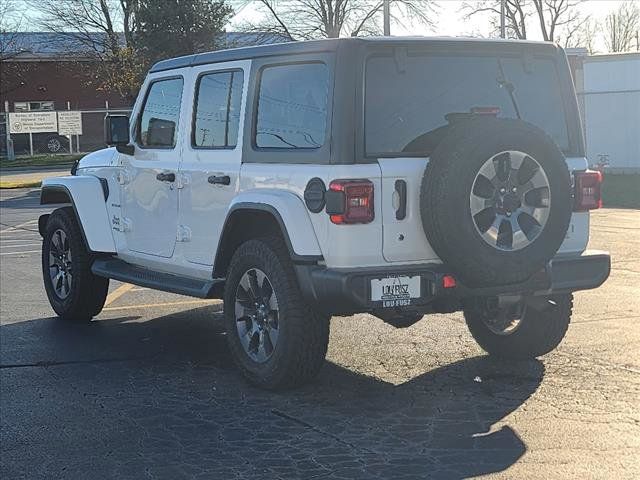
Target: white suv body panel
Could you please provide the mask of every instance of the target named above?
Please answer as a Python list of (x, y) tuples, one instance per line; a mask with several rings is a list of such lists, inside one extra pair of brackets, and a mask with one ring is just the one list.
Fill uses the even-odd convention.
[[(384, 259), (388, 262), (412, 262), (419, 261), (423, 262), (440, 263), (440, 261), (428, 242), (423, 229), (420, 208), (420, 199), (422, 178), (428, 162), (428, 158), (382, 158), (378, 160), (382, 174), (382, 195), (383, 199), (381, 211), (384, 224), (383, 229), (383, 251)], [(396, 219), (396, 214), (398, 198), (394, 199), (395, 193), (395, 183), (399, 179), (407, 183), (406, 217), (400, 220)]]
[(151, 74), (145, 81), (131, 117), (137, 119), (148, 89), (149, 85), (156, 81), (180, 77), (183, 79), (183, 90), (175, 146), (171, 148), (142, 148), (135, 137), (135, 122), (132, 123), (131, 136), (135, 151), (134, 155), (120, 155), (119, 159), (120, 169), (121, 208), (123, 220), (128, 226), (124, 232), (128, 250), (147, 255), (153, 255), (166, 258), (172, 257), (176, 242), (176, 231), (178, 223), (178, 192), (174, 183), (159, 181), (156, 175), (167, 172), (177, 173), (184, 144), (184, 132), (191, 129), (183, 127), (189, 124), (189, 109), (185, 97), (190, 85), (191, 68), (176, 69), (169, 74)]
[[(119, 217), (118, 169), (108, 167), (80, 169), (87, 176), (69, 177), (63, 183), (75, 192), (75, 181), (90, 177), (99, 188), (99, 181), (93, 175), (111, 177), (107, 224), (111, 226), (110, 218), (116, 220), (113, 229), (114, 245), (109, 247), (93, 243), (92, 249), (96, 251), (117, 251), (119, 256), (128, 262), (161, 271), (178, 273), (198, 278), (210, 278), (223, 226), (229, 214), (238, 207), (248, 208), (252, 205), (268, 206), (279, 213), (295, 254), (301, 256), (322, 256), (326, 266), (332, 268), (352, 268), (441, 262), (425, 237), (419, 210), (419, 200), (422, 175), (428, 159), (380, 159), (378, 164), (343, 165), (242, 164), (236, 184), (224, 188), (206, 183), (207, 171), (189, 172), (191, 179), (180, 191), (180, 223), (191, 229), (218, 229), (219, 233), (203, 238), (201, 251), (205, 261), (195, 262), (192, 241), (178, 242), (171, 257), (165, 259), (129, 249), (123, 230), (125, 219)], [(317, 214), (310, 213), (304, 204), (303, 195), (308, 181), (314, 177), (321, 178), (328, 187), (331, 180), (343, 178), (367, 178), (374, 183), (374, 198), (376, 217), (372, 223), (360, 225), (334, 225), (324, 211)], [(581, 254), (588, 243), (589, 212), (574, 212), (566, 239), (557, 254)], [(188, 190), (198, 186), (199, 181), (210, 201), (218, 191), (230, 200), (224, 205), (201, 202), (207, 211), (185, 211), (196, 192)], [(404, 179), (407, 183), (407, 217), (403, 220), (396, 220), (393, 197), (395, 179)], [(567, 159), (569, 166), (581, 166), (579, 159)], [(93, 232), (95, 218), (84, 227)], [(55, 184), (60, 179), (48, 179), (46, 184)], [(88, 237), (97, 238), (103, 234), (92, 234)], [(171, 229), (171, 235), (176, 235), (176, 229)], [(405, 238), (400, 242), (399, 235)]]
[[(382, 220), (378, 214), (371, 223), (356, 225), (334, 225), (324, 211), (316, 214), (309, 212), (304, 205), (304, 191), (308, 182), (313, 178), (320, 178), (328, 186), (331, 180), (345, 178), (370, 180), (374, 185), (375, 192), (374, 199), (376, 213), (380, 211), (381, 204), (380, 191), (380, 169), (377, 163), (356, 165), (319, 165), (263, 164), (243, 164), (241, 176), (241, 192), (250, 189), (273, 191), (277, 189), (290, 192), (297, 198), (297, 203), (303, 207), (305, 216), (311, 221), (302, 223), (284, 221), (289, 236), (296, 254), (306, 255), (315, 250), (308, 250), (309, 238), (315, 237), (326, 266), (338, 268), (353, 266), (368, 266), (385, 264), (382, 254)], [(305, 225), (312, 226), (312, 232), (305, 232)], [(279, 214), (286, 215), (284, 208)], [(278, 205), (274, 202), (272, 206), (278, 209)], [(275, 200), (280, 197), (270, 197)]]
[(73, 205), (76, 211), (89, 248), (95, 252), (103, 252), (116, 253), (116, 248), (111, 230), (111, 224), (105, 204), (103, 189), (99, 179), (92, 175), (84, 175), (80, 176), (66, 176), (43, 179), (42, 188), (56, 187), (65, 189), (71, 197)]
[[(442, 263), (427, 241), (422, 224), (420, 198), (422, 180), (429, 158), (378, 158), (382, 174), (382, 204), (381, 208), (383, 220), (383, 253), (385, 261), (396, 263), (419, 262)], [(589, 212), (574, 212), (565, 239), (557, 254), (581, 254), (586, 248), (589, 237)], [(401, 220), (396, 220), (397, 198), (394, 202), (395, 180), (404, 180), (407, 184), (407, 202), (406, 217)], [(583, 171), (587, 169), (587, 160), (582, 157), (570, 157), (565, 160), (572, 175), (574, 171)]]
[(293, 251), (296, 255), (303, 256), (317, 257), (322, 255), (315, 233), (305, 206), (302, 200), (292, 192), (288, 190), (260, 188), (241, 192), (233, 199), (229, 207), (227, 216), (237, 209), (248, 208), (259, 208), (263, 206), (272, 207), (277, 213), (290, 239)]
[[(191, 138), (191, 127), (183, 128), (180, 134), (183, 140), (183, 147), (178, 171), (179, 207), (178, 227), (191, 237), (182, 243), (183, 257), (189, 262), (202, 265), (213, 266), (217, 247), (228, 210), (240, 190), (240, 171), (242, 159), (242, 142), (244, 127), (244, 122), (240, 120), (238, 130), (238, 142), (234, 148), (213, 148), (209, 149), (193, 148)], [(189, 79), (185, 81), (183, 99), (189, 126), (194, 115), (197, 78), (203, 74), (240, 70), (243, 74), (242, 98), (240, 105), (240, 119), (244, 119), (248, 85), (251, 65), (251, 61), (237, 61), (210, 65), (205, 65), (191, 68)], [(208, 177), (213, 176), (229, 176), (230, 185), (213, 185), (208, 182)]]

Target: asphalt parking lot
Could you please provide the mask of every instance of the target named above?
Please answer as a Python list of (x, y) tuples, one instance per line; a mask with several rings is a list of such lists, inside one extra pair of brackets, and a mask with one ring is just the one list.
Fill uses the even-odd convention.
[(105, 311), (90, 325), (73, 325), (54, 319), (41, 283), (37, 217), (42, 213), (37, 190), (1, 190), (0, 195), (0, 428), (1, 478), (272, 478), (394, 478), (463, 478), (484, 475), (497, 478), (640, 479), (640, 211), (604, 209), (593, 214), (591, 248), (611, 250), (614, 260), (612, 275), (601, 289), (576, 294), (573, 320), (566, 338), (558, 350), (538, 361), (503, 363), (487, 358), (469, 336), (460, 314), (430, 316), (408, 329), (395, 329), (368, 315), (332, 319), (328, 360), (315, 384), (287, 393), (268, 393), (247, 386), (229, 359), (220, 316), (221, 303), (160, 293), (113, 281)]

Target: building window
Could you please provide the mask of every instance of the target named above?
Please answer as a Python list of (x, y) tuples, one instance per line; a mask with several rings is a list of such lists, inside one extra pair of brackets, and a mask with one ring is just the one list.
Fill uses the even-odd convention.
[(255, 136), (256, 147), (265, 148), (294, 149), (312, 149), (321, 147), (325, 142), (329, 80), (328, 68), (322, 63), (309, 63), (274, 66), (265, 68), (261, 74)]
[(55, 110), (53, 101), (29, 101), (25, 102), (14, 102), (14, 112), (39, 111), (51, 111)]
[(192, 146), (199, 148), (233, 148), (237, 144), (243, 81), (243, 74), (242, 70), (206, 74), (200, 77), (196, 89), (196, 97), (192, 137)]

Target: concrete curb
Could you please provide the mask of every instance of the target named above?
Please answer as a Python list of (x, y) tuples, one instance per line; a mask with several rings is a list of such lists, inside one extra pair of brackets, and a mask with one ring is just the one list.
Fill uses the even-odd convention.
[(40, 187), (42, 182), (40, 181), (0, 181), (0, 189), (10, 189), (27, 188)]

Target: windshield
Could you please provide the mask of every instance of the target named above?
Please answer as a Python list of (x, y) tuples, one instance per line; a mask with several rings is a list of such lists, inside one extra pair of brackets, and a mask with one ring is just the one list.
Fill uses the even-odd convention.
[(372, 56), (368, 59), (366, 67), (365, 118), (366, 151), (368, 155), (429, 155), (455, 121), (481, 112), (503, 118), (519, 118), (538, 126), (547, 132), (564, 152), (570, 148), (558, 77), (553, 59), (547, 57), (497, 56), (433, 55), (405, 55)]

